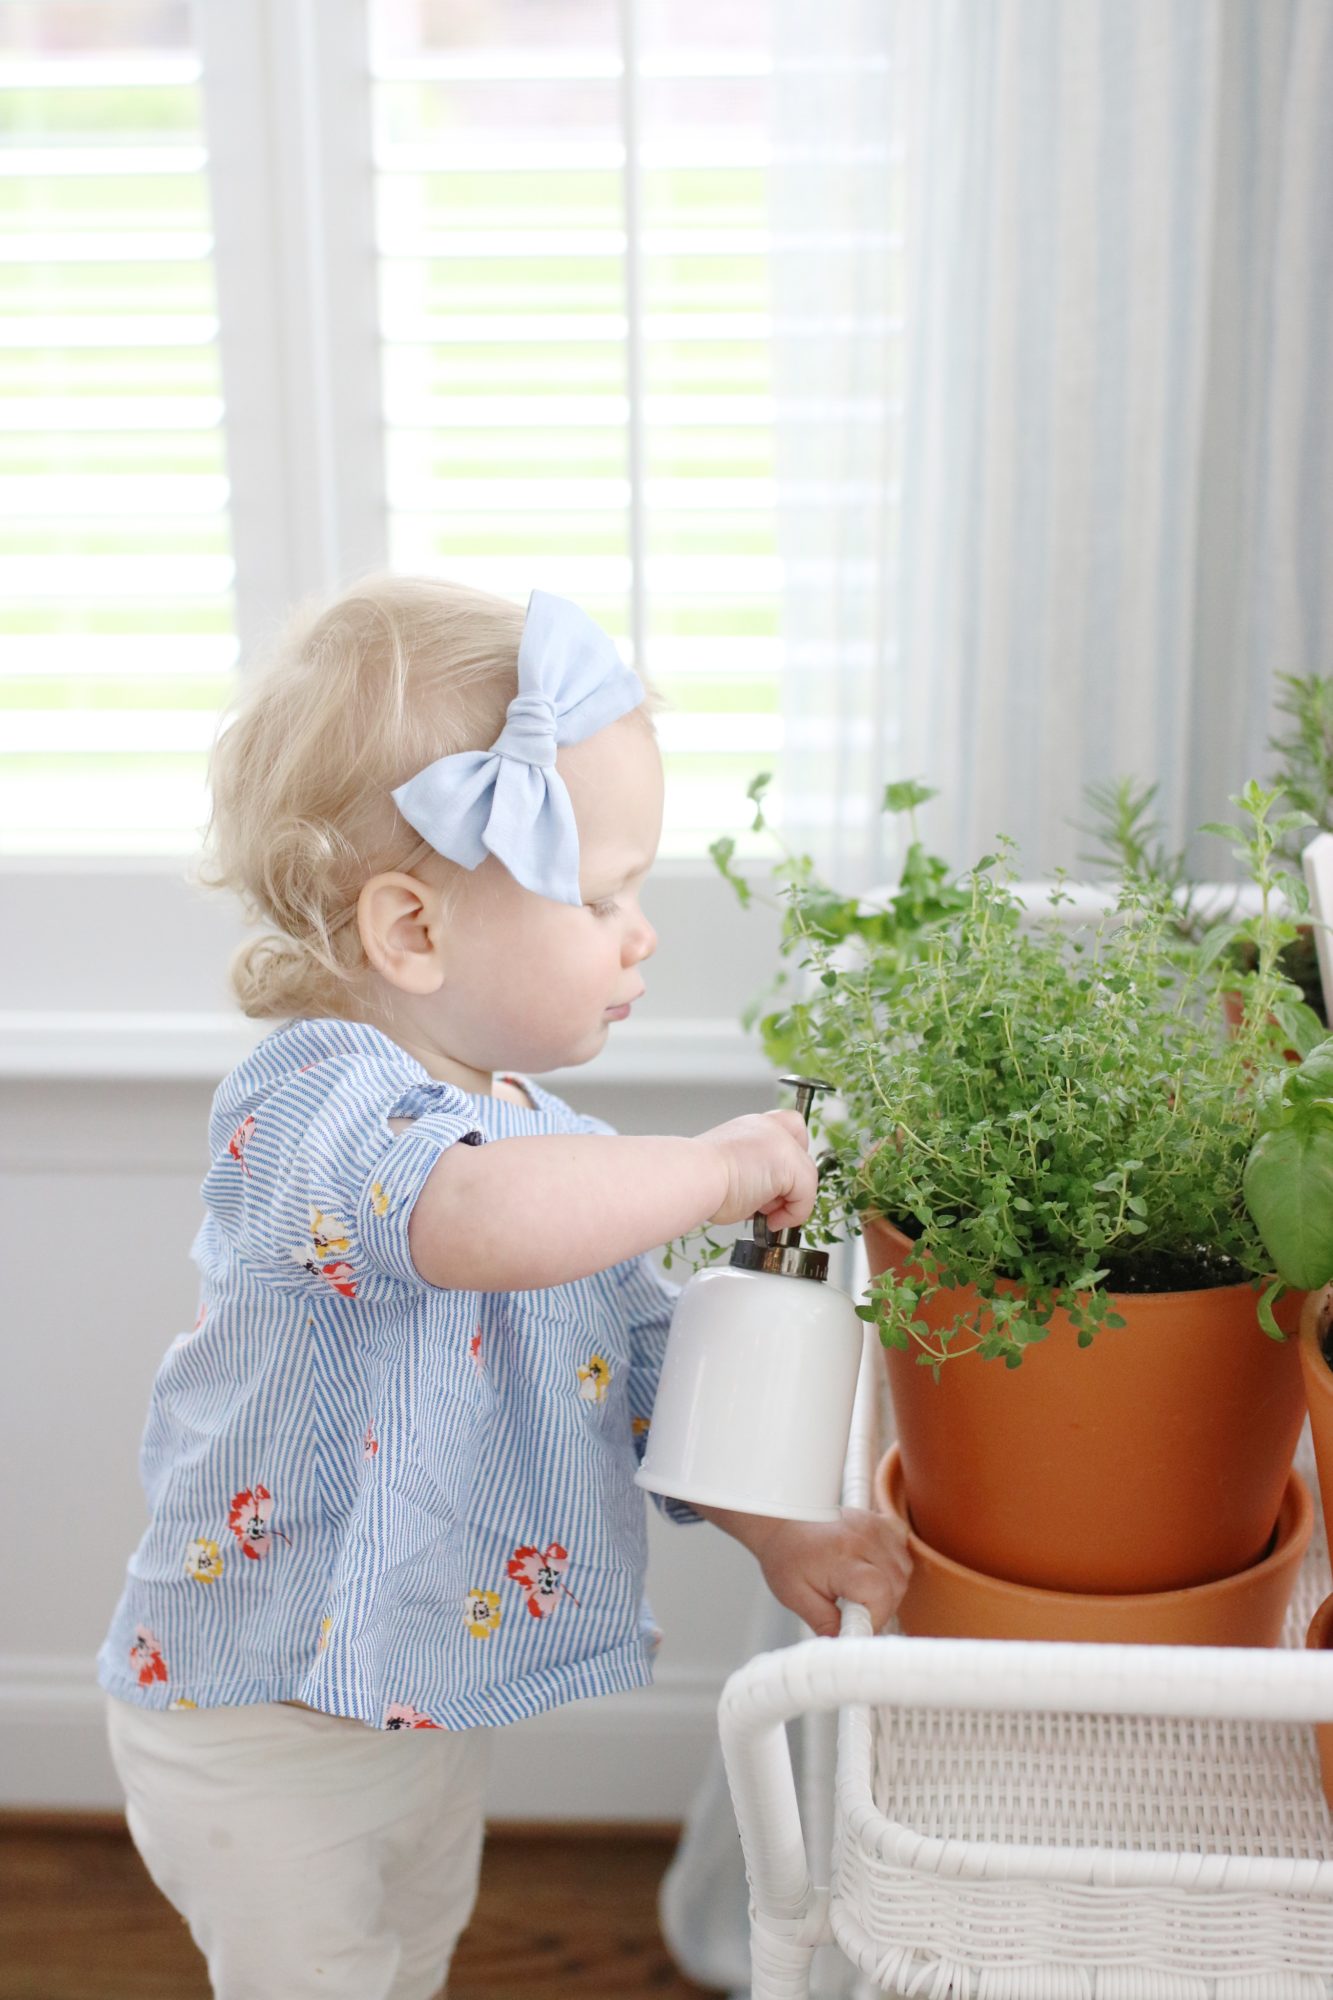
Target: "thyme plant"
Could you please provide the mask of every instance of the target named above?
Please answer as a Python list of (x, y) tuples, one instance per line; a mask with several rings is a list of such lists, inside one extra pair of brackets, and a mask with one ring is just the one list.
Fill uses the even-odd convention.
[[(858, 1312), (878, 1325), (881, 1339), (934, 1369), (967, 1353), (1019, 1366), (1026, 1348), (1046, 1337), (1057, 1304), (1070, 1312), (1081, 1346), (1122, 1323), (1111, 1294), (1264, 1280), (1273, 1267), (1243, 1198), (1242, 1175), (1255, 1136), (1258, 1087), (1285, 1064), (1285, 1047), (1310, 1048), (1323, 1034), (1279, 964), (1295, 928), (1279, 907), (1304, 908), (1304, 885), (1285, 869), (1276, 848), (1292, 831), (1292, 815), (1273, 814), (1279, 794), (1250, 783), (1238, 797), (1239, 825), (1207, 829), (1230, 838), (1260, 892), (1256, 915), (1217, 924), (1196, 943), (1181, 935), (1179, 906), (1162, 882), (1127, 874), (1113, 910), (1094, 929), (1075, 930), (1062, 913), (1072, 896), (1061, 877), (1036, 915), (1021, 904), (1009, 842), (959, 879), (912, 843), (903, 886), (880, 912), (839, 898), (816, 880), (807, 856), (783, 864), (784, 950), (804, 971), (804, 993), (759, 1022), (770, 1056), (835, 1084), (837, 1110), (816, 1110), (817, 1132), (826, 1143), (818, 1206), (804, 1235), (826, 1243), (877, 1213), (914, 1240), (911, 1263), (874, 1279)], [(920, 1310), (936, 1292), (975, 1286), (975, 1306), (932, 1329)], [(1228, 1031), (1223, 999), (1239, 990), (1242, 1019)], [(896, 788), (885, 809), (910, 809)], [(750, 792), (763, 826), (760, 780)], [(730, 853), (713, 854), (730, 880)]]

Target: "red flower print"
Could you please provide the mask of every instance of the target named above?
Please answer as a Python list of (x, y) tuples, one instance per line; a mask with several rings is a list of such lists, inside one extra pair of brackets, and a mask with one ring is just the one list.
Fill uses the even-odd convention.
[(482, 1333), (482, 1328), (479, 1322), (475, 1333), (469, 1339), (469, 1353), (478, 1375), (484, 1376), (486, 1371), (481, 1351)]
[(146, 1627), (141, 1625), (136, 1628), (135, 1645), (129, 1650), (129, 1658), (137, 1673), (140, 1686), (149, 1686), (155, 1681), (165, 1683), (168, 1679), (168, 1672), (161, 1651), (160, 1640)]
[(507, 1565), (507, 1573), (526, 1593), (526, 1605), (530, 1614), (539, 1618), (549, 1616), (555, 1607), (558, 1593), (564, 1592), (578, 1608), (579, 1602), (563, 1583), (563, 1573), (568, 1563), (568, 1551), (558, 1543), (552, 1542), (544, 1552), (529, 1544), (517, 1548)]
[(256, 1122), (253, 1115), (249, 1115), (238, 1124), (228, 1142), (228, 1152), (248, 1175), (250, 1170), (245, 1159), (245, 1149), (254, 1133)]
[(391, 1704), (386, 1710), (382, 1727), (387, 1730), (399, 1730), (436, 1729), (441, 1726), (416, 1710), (411, 1704), (400, 1702)]
[(368, 1460), (374, 1458), (379, 1452), (379, 1443), (375, 1431), (373, 1419), (366, 1427), (363, 1443), (363, 1457)]
[(233, 1496), (228, 1513), (228, 1527), (237, 1540), (245, 1557), (256, 1561), (269, 1553), (272, 1536), (277, 1533), (281, 1539), (289, 1539), (270, 1527), (270, 1518), (273, 1503), (271, 1494), (261, 1483), (251, 1489), (244, 1489)]

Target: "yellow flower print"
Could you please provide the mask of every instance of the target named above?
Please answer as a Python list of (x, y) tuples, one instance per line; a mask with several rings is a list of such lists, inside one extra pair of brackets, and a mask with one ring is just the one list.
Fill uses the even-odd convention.
[(309, 1241), (303, 1246), (291, 1248), (289, 1255), (313, 1276), (324, 1278), (340, 1295), (350, 1298), (356, 1297), (356, 1275), (352, 1266), (343, 1259), (350, 1246), (350, 1232), (346, 1225), (312, 1207)]
[(643, 1416), (636, 1416), (632, 1418), (631, 1430), (635, 1437), (644, 1436), (648, 1433), (650, 1426), (650, 1420)]
[(371, 1205), (375, 1214), (381, 1218), (388, 1212), (390, 1197), (379, 1182), (372, 1184), (371, 1193)]
[(224, 1560), (216, 1542), (200, 1538), (188, 1544), (185, 1560), (186, 1572), (196, 1580), (205, 1583), (215, 1582), (223, 1574)]
[(311, 1240), (321, 1253), (346, 1253), (350, 1246), (350, 1232), (346, 1226), (331, 1216), (312, 1208), (311, 1213)]
[(333, 1622), (331, 1617), (325, 1617), (321, 1623), (319, 1638), (317, 1644), (317, 1651), (321, 1653), (326, 1649)]
[(499, 1594), (480, 1589), (473, 1589), (465, 1599), (464, 1616), (468, 1629), (472, 1636), (484, 1640), (490, 1637), (501, 1621)]
[(601, 1355), (593, 1353), (586, 1364), (578, 1367), (579, 1394), (582, 1399), (595, 1404), (602, 1404), (605, 1400), (607, 1388), (612, 1378), (612, 1371), (607, 1361)]
[(198, 1705), (195, 1701), (186, 1697), (178, 1697), (169, 1702), (169, 1709), (174, 1710), (196, 1710)]

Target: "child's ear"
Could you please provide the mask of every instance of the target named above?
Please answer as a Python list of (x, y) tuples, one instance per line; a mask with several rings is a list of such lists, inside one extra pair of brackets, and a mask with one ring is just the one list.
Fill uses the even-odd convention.
[(387, 873), (372, 877), (362, 888), (357, 905), (357, 923), (363, 947), (370, 965), (391, 985), (407, 993), (424, 996), (438, 991), (444, 979), (437, 897), (427, 884), (406, 873)]

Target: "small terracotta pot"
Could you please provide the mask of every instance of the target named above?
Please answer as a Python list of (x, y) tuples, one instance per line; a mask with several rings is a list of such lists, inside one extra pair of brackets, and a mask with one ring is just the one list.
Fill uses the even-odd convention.
[(1306, 1401), (1309, 1413), (1325, 1522), (1333, 1546), (1333, 1454), (1333, 1369), (1324, 1357), (1322, 1345), (1333, 1321), (1333, 1285), (1305, 1296), (1299, 1319), (1299, 1345)]
[[(1333, 1722), (1314, 1724), (1317, 1749), (1320, 1763), (1322, 1787), (1326, 1802), (1333, 1808)], [(1308, 1629), (1306, 1640), (1307, 1649), (1319, 1651), (1333, 1650), (1333, 1595), (1321, 1603)]]
[[(1298, 1342), (1273, 1343), (1258, 1325), (1256, 1292), (1246, 1284), (1201, 1291), (1113, 1295), (1114, 1309), (1128, 1322), (1081, 1349), (1067, 1314), (1056, 1311), (1045, 1339), (1027, 1350), (1018, 1369), (963, 1354), (943, 1365), (938, 1382), (912, 1351), (885, 1350), (886, 1367), (914, 1518), (931, 1546), (972, 1571), (1043, 1589), (1102, 1594), (1182, 1590), (1236, 1574), (1260, 1559), (1272, 1533), (1304, 1416)], [(872, 1274), (910, 1264), (913, 1243), (880, 1217), (865, 1217), (865, 1241)], [(920, 1309), (920, 1318), (935, 1330), (981, 1305), (974, 1288), (939, 1292)], [(1278, 1321), (1294, 1334), (1301, 1296), (1289, 1294), (1278, 1306)]]
[(896, 1445), (879, 1461), (874, 1480), (875, 1509), (905, 1522), (913, 1565), (911, 1578), (897, 1614), (903, 1633), (914, 1636), (1270, 1647), (1279, 1642), (1287, 1607), (1313, 1530), (1314, 1505), (1307, 1485), (1293, 1469), (1288, 1476), (1271, 1549), (1257, 1563), (1231, 1576), (1188, 1589), (1138, 1594), (1085, 1594), (1039, 1589), (990, 1577), (950, 1560), (919, 1538), (908, 1512), (901, 1456)]
[[(1226, 1026), (1233, 1034), (1240, 1026), (1244, 1018), (1244, 1004), (1242, 996), (1238, 991), (1227, 991), (1223, 997), (1223, 1016)], [(1284, 1055), (1287, 1061), (1293, 1064), (1299, 1064), (1302, 1059), (1299, 1051), (1289, 1047), (1284, 1050)], [(1273, 1025), (1278, 1025), (1270, 1014), (1269, 1018)]]

